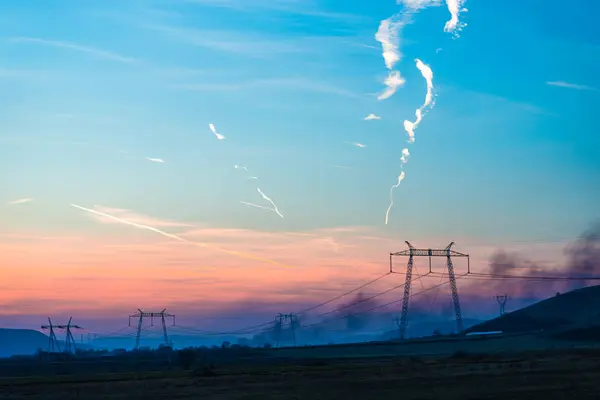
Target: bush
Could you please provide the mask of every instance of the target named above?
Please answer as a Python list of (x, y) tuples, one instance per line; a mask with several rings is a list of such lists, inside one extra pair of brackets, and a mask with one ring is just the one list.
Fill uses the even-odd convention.
[(178, 353), (178, 359), (180, 364), (183, 369), (188, 370), (190, 369), (194, 362), (196, 358), (196, 353), (193, 349), (189, 348), (187, 349), (179, 350)]
[(196, 376), (207, 377), (212, 377), (216, 376), (215, 367), (213, 364), (209, 364), (195, 370), (194, 373)]
[(464, 359), (469, 357), (469, 355), (466, 351), (460, 350), (458, 350), (452, 354), (450, 358), (455, 359)]

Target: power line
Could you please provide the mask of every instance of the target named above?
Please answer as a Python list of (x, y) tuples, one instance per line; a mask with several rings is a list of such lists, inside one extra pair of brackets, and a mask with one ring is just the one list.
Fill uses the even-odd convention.
[[(346, 305), (334, 310), (319, 314), (315, 317), (320, 317), (328, 315), (350, 307), (352, 307), (362, 303), (373, 299), (403, 287), (407, 284), (405, 283), (398, 285), (384, 291), (371, 296), (361, 299), (357, 302)], [(418, 280), (428, 275), (430, 273), (425, 273), (427, 274), (419, 276), (413, 280)]]
[(303, 314), (314, 309), (321, 307), (352, 293), (378, 281), (383, 278), (391, 274), (393, 272), (388, 272), (376, 278), (353, 289), (335, 297), (326, 301), (310, 307), (304, 310), (297, 312), (297, 314)]
[[(398, 303), (403, 301), (403, 299), (399, 299), (373, 307), (367, 310), (364, 310), (359, 312), (351, 313), (339, 317), (342, 318), (346, 318), (352, 316), (364, 314), (368, 313), (373, 311), (393, 304)], [(437, 285), (433, 286), (421, 291), (409, 295), (410, 298), (414, 297), (438, 288), (444, 285), (449, 284), (449, 280), (448, 282), (443, 282)], [(314, 323), (302, 326), (302, 328), (307, 328), (315, 326), (329, 322), (330, 321), (320, 321)], [(467, 275), (468, 274), (464, 274), (456, 277), (457, 280)]]
[[(368, 286), (384, 278), (394, 272), (388, 272), (357, 287), (325, 301), (295, 313), (293, 314), (299, 315), (303, 314), (331, 303)], [(234, 334), (248, 334), (274, 324), (277, 321), (270, 321), (264, 323), (232, 331), (220, 332), (201, 331), (194, 328), (188, 328), (195, 331), (201, 334), (209, 336), (214, 336)], [(358, 304), (364, 301), (370, 300), (370, 297), (365, 299), (362, 299), (357, 302), (350, 305), (351, 306)], [(400, 285), (385, 292), (386, 293), (404, 285)], [(317, 316), (327, 315), (332, 312), (330, 312), (323, 314)], [(350, 306), (346, 306), (341, 309), (349, 307)]]
[(469, 275), (473, 277), (491, 278), (506, 279), (510, 279), (549, 280), (553, 281), (566, 280), (578, 281), (595, 280), (600, 280), (600, 277), (578, 277), (556, 276), (551, 276), (519, 275), (491, 274), (480, 273), (470, 273)]

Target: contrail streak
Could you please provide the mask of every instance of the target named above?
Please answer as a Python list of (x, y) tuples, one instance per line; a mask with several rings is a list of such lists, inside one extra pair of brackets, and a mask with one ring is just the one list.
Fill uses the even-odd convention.
[(221, 140), (225, 139), (225, 136), (222, 135), (217, 132), (215, 126), (211, 123), (209, 123), (209, 127), (212, 132), (216, 137), (219, 140)]
[(241, 203), (250, 206), (254, 207), (271, 211), (275, 211), (275, 209), (273, 208), (267, 207), (260, 205), (248, 202), (242, 201), (239, 202)]
[(402, 151), (401, 162), (404, 164), (408, 162), (408, 159), (410, 156), (409, 150), (406, 148), (405, 147)]
[(284, 264), (268, 259), (241, 252), (226, 249), (216, 246), (210, 245), (206, 243), (196, 242), (188, 240), (153, 227), (128, 221), (111, 215), (90, 209), (75, 204), (71, 204), (71, 206), (87, 212), (108, 218), (123, 224), (151, 231), (172, 239), (192, 245), (204, 248), (208, 248), (223, 252), (232, 255), (263, 262), (269, 263), (274, 265), (290, 267), (289, 265)]
[(404, 179), (405, 174), (403, 170), (398, 177), (398, 182), (390, 188), (390, 203), (388, 208), (386, 212), (385, 223), (386, 226), (388, 224), (389, 214), (391, 210), (394, 203), (393, 202), (393, 189), (398, 187), (403, 179)]
[(404, 127), (409, 137), (409, 142), (414, 142), (414, 131), (418, 126), (422, 120), (423, 116), (423, 110), (431, 106), (432, 107), (434, 106), (433, 95), (434, 97), (433, 74), (431, 68), (420, 60), (415, 58), (416, 65), (423, 77), (426, 81), (427, 86), (427, 90), (424, 102), (422, 106), (415, 111), (416, 119), (414, 122), (406, 120), (404, 122)]
[(282, 218), (284, 218), (284, 216), (282, 215), (274, 202), (259, 189), (261, 188), (257, 188), (257, 190), (265, 200), (269, 202), (273, 205), (274, 209), (273, 211), (274, 211)]
[(30, 198), (23, 198), (8, 202), (8, 204), (13, 205), (22, 204), (34, 201), (34, 199)]
[(348, 144), (355, 146), (355, 147), (364, 148), (367, 146), (361, 143), (353, 142), (345, 142)]
[[(242, 201), (240, 203), (253, 207), (267, 210), (276, 212), (281, 218), (285, 218), (284, 217), (279, 210), (273, 201), (267, 196), (257, 187), (257, 190), (265, 200), (272, 204), (274, 208), (267, 207), (253, 203)], [(236, 163), (235, 168), (238, 169), (243, 169), (248, 172), (247, 166), (242, 166)], [(251, 176), (246, 179), (258, 180), (258, 177), (254, 176)]]

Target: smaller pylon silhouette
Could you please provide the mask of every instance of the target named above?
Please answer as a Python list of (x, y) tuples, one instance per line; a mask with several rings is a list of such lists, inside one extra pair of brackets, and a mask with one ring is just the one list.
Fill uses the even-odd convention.
[(59, 352), (60, 352), (60, 345), (58, 340), (57, 340), (54, 328), (59, 328), (59, 326), (57, 325), (53, 325), (49, 316), (48, 319), (49, 324), (47, 325), (43, 325), (42, 324), (41, 329), (45, 330), (49, 330), (49, 333), (48, 352), (52, 353)]
[(509, 298), (507, 294), (503, 294), (505, 295), (496, 295), (496, 300), (500, 307), (500, 316), (503, 316), (505, 313), (505, 306)]
[(84, 329), (77, 325), (72, 324), (72, 316), (69, 320), (67, 325), (59, 325), (55, 327), (66, 330), (65, 353), (71, 353), (76, 354), (76, 342), (72, 333), (72, 329)]
[(139, 349), (140, 339), (142, 328), (144, 318), (150, 317), (151, 322), (151, 326), (153, 326), (153, 321), (155, 317), (160, 317), (163, 332), (164, 346), (171, 347), (171, 343), (169, 340), (167, 331), (166, 318), (172, 318), (172, 325), (175, 326), (175, 315), (168, 313), (165, 308), (160, 312), (145, 312), (138, 308), (138, 313), (129, 316), (129, 326), (131, 326), (131, 318), (137, 318), (138, 322), (136, 336), (135, 350)]
[(278, 348), (281, 340), (281, 335), (283, 328), (284, 324), (289, 321), (289, 329), (291, 330), (293, 343), (296, 347), (296, 336), (295, 332), (298, 325), (298, 319), (296, 314), (292, 313), (288, 314), (284, 314), (280, 313), (276, 319), (275, 324), (276, 346)]

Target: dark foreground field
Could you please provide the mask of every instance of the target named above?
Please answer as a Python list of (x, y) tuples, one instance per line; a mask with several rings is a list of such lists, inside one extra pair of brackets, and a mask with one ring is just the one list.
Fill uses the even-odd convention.
[(8, 378), (0, 381), (0, 399), (68, 399), (72, 398), (89, 399), (287, 399), (458, 399), (462, 400), (471, 399), (597, 399), (600, 394), (600, 353), (596, 350), (573, 350), (569, 352), (532, 353), (512, 356), (505, 355), (483, 356), (456, 353), (451, 357), (435, 358), (399, 357), (380, 359), (304, 360), (295, 365), (205, 367), (190, 371), (177, 371), (139, 374), (77, 375), (31, 378)]

